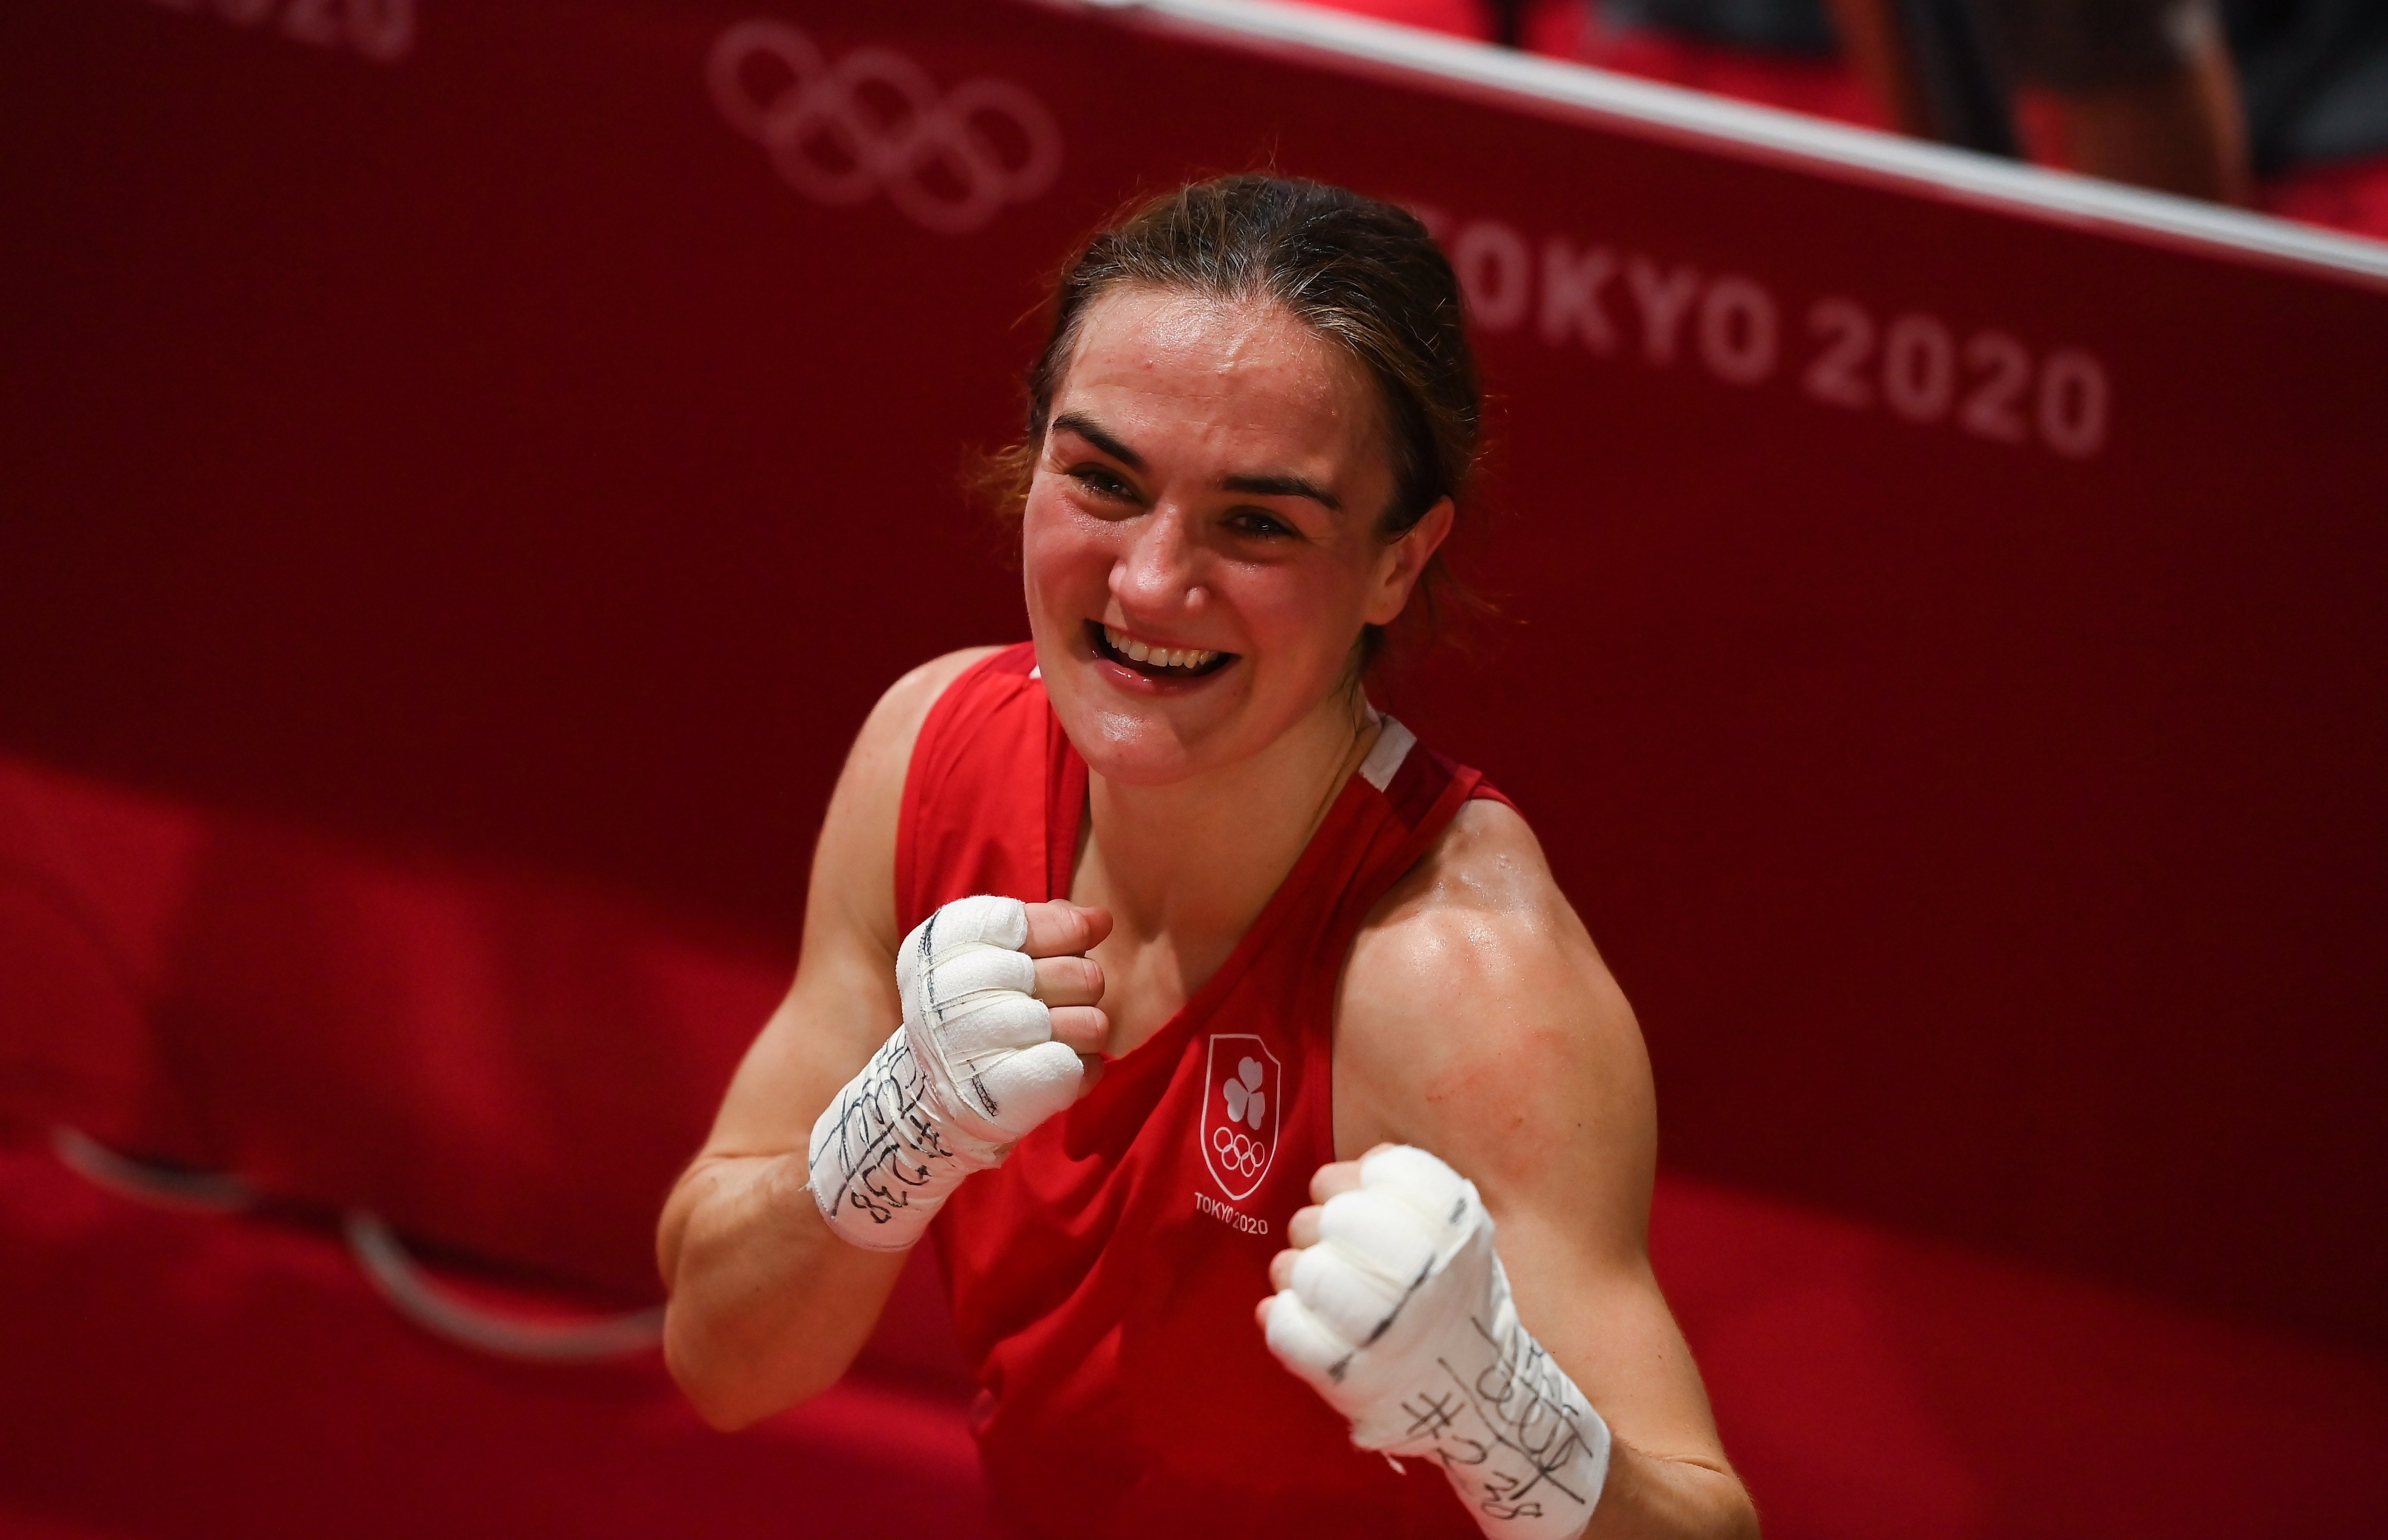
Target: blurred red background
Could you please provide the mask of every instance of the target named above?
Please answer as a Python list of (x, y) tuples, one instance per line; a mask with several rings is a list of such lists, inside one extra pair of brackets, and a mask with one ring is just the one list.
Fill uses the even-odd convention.
[[(1420, 206), (1467, 278), (1498, 414), (1476, 573), (1504, 618), (1391, 683), (1393, 708), (1519, 799), (1644, 1019), (1660, 1081), (1659, 1263), (1774, 1534), (2356, 1531), (2383, 1507), (2382, 961), (2388, 264), (2250, 221), (2193, 239), (2132, 203), (2060, 216), (2061, 178), (2002, 195), (1512, 89), (1139, 18), (948, 0), (805, 4), (779, 19), (840, 68), (889, 48), (875, 92), (997, 80), (1031, 99), (987, 128), (1004, 165), (1059, 156), (982, 209), (952, 168), (824, 202), (835, 145), (757, 143), (722, 93), (793, 89), (782, 60), (721, 64), (744, 7), (650, 2), (444, 9), (224, 10), (116, 0), (19, 6), (3, 19), (7, 505), (0, 546), (0, 1083), (10, 1381), (37, 1388), (0, 1416), (0, 1531), (206, 1534), (305, 1515), (298, 1529), (844, 1525), (921, 1460), (920, 1514), (973, 1511), (933, 1279), (917, 1279), (848, 1396), (743, 1441), (701, 1434), (648, 1366), (521, 1369), (409, 1338), (310, 1227), (370, 1207), (463, 1273), (591, 1307), (649, 1303), (653, 1212), (791, 964), (811, 835), (846, 741), (881, 687), (927, 655), (1024, 630), (1000, 538), (959, 491), (963, 452), (1012, 431), (1042, 274), (1111, 206), (1188, 173), (1269, 161)], [(40, 1143), (62, 1121), (145, 1157), (236, 1174), (273, 1200), (263, 1218), (152, 1217), (68, 1184)]]

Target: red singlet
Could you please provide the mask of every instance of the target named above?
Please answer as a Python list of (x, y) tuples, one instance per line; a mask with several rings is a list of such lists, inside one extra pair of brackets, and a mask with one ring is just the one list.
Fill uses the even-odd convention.
[[(1094, 1092), (1023, 1139), (1001, 1167), (964, 1181), (934, 1224), (959, 1337), (982, 1385), (973, 1420), (1000, 1525), (1011, 1534), (1141, 1539), (1226, 1534), (1475, 1537), (1480, 1533), (1433, 1466), (1411, 1461), (1406, 1474), (1350, 1445), (1346, 1422), (1269, 1355), (1252, 1314), (1314, 1171), (1334, 1159), (1331, 1071), (1333, 1005), (1343, 964), (1362, 921), (1471, 796), (1498, 796), (1476, 772), (1414, 747), (1406, 731), (1389, 726), (1383, 745), (1341, 791), (1285, 882), (1216, 974), (1148, 1042), (1111, 1063)], [(1069, 895), (1088, 773), (1051, 710), (1026, 643), (1000, 652), (961, 674), (927, 717), (908, 768), (896, 854), (899, 927), (906, 932), (945, 902), (981, 892), (1039, 901)]]

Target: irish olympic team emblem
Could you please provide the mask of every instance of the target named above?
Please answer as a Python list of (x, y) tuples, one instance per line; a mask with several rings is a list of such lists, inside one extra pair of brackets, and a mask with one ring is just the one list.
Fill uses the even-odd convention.
[(1282, 1065), (1257, 1035), (1215, 1033), (1209, 1040), (1207, 1076), (1199, 1136), (1206, 1164), (1226, 1198), (1239, 1201), (1252, 1192), (1265, 1175), (1275, 1153), (1281, 1114), (1283, 1083)]
[(941, 92), (919, 63), (886, 47), (860, 46), (832, 64), (805, 32), (784, 22), (758, 18), (732, 25), (714, 43), (706, 73), (716, 105), (733, 128), (764, 146), (782, 179), (804, 195), (833, 207), (859, 204), (883, 192), (900, 211), (933, 233), (959, 235), (983, 228), (1008, 204), (1026, 202), (1050, 188), (1060, 171), (1062, 141), (1054, 118), (1035, 96), (1013, 82), (983, 76)]

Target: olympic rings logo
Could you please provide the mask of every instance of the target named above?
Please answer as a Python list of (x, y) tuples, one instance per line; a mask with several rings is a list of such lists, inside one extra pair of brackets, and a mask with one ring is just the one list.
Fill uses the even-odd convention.
[(1255, 1177), (1267, 1163), (1268, 1152), (1265, 1144), (1223, 1126), (1213, 1127), (1212, 1138), (1213, 1150), (1229, 1169), (1245, 1177)]
[[(902, 55), (880, 46), (858, 47), (832, 65), (806, 33), (782, 21), (756, 19), (734, 24), (716, 41), (707, 64), (707, 81), (716, 105), (733, 128), (764, 146), (780, 175), (794, 189), (826, 205), (852, 207), (883, 192), (898, 210), (929, 231), (956, 235), (983, 229), (1006, 205), (1032, 200), (1052, 186), (1061, 168), (1061, 140), (1055, 120), (1035, 95), (1010, 81), (981, 76), (941, 94), (923, 68)], [(765, 65), (777, 84), (758, 94), (754, 88)], [(1010, 154), (990, 129), (1017, 143)]]

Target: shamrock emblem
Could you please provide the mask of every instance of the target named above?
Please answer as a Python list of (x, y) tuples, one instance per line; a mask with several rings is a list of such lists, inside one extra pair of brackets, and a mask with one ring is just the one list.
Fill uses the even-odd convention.
[(1239, 1063), (1237, 1077), (1226, 1081), (1224, 1091), (1230, 1122), (1242, 1121), (1256, 1131), (1262, 1126), (1266, 1104), (1265, 1095), (1260, 1088), (1264, 1082), (1264, 1069), (1258, 1060), (1245, 1056)]

